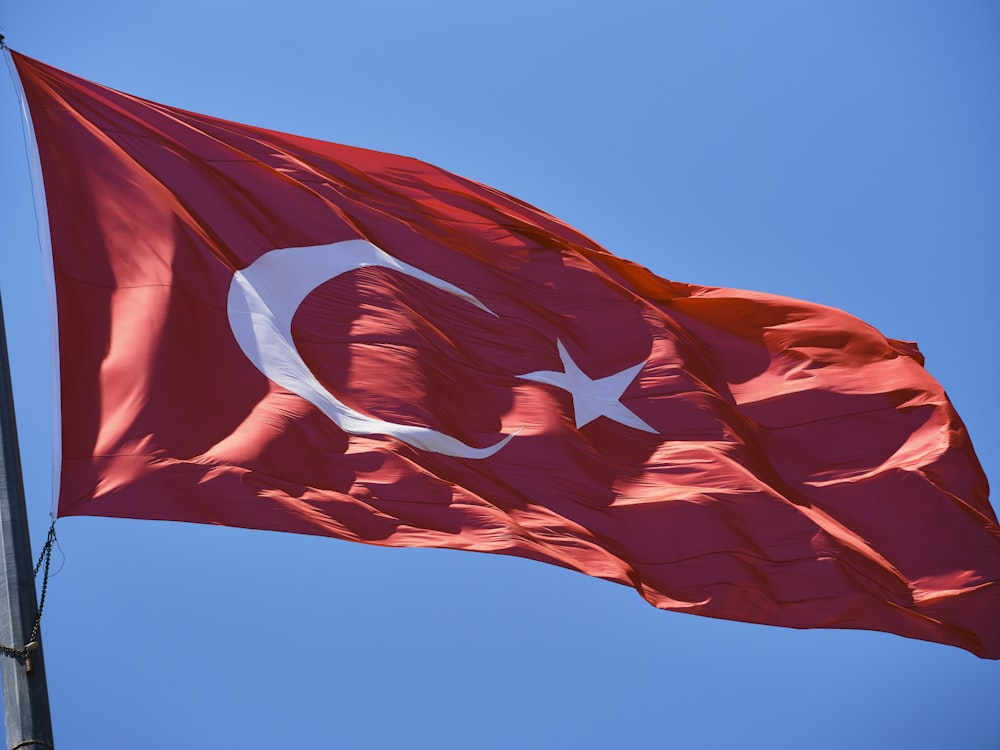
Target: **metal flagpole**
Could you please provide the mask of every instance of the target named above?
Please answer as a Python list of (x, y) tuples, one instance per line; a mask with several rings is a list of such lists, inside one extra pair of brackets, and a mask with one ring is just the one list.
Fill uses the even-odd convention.
[(0, 657), (8, 750), (35, 750), (53, 747), (52, 731), (40, 633), (36, 627), (38, 611), (17, 434), (3, 311), (0, 302), (0, 450), (0, 550), (3, 566), (0, 576), (0, 644), (10, 645)]

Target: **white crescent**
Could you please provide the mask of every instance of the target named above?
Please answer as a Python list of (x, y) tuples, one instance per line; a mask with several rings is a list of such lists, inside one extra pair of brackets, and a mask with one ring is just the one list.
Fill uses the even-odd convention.
[(392, 257), (371, 243), (358, 239), (317, 246), (277, 249), (264, 254), (246, 268), (234, 274), (228, 297), (228, 318), (235, 338), (245, 355), (267, 378), (312, 403), (343, 430), (352, 435), (388, 435), (418, 449), (455, 457), (481, 459), (491, 456), (505, 446), (515, 435), (507, 435), (491, 446), (480, 448), (467, 445), (454, 437), (429, 428), (393, 423), (363, 414), (339, 400), (318, 381), (300, 355), (292, 339), (291, 325), (294, 314), (308, 294), (324, 282), (346, 272), (368, 266), (387, 268), (407, 275), (450, 293), (491, 314), (496, 315), (475, 297), (462, 289)]

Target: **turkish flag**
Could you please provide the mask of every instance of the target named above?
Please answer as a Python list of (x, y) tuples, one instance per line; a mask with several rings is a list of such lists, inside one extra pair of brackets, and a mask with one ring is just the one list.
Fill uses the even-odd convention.
[(555, 218), (500, 192), (413, 159), (297, 137), (171, 108), (98, 86), (15, 53), (36, 136), (48, 210), (58, 310), (63, 466), (57, 514), (166, 519), (315, 534), (380, 545), (442, 547), (518, 555), (629, 585), (659, 608), (782, 626), (866, 628), (959, 646), (984, 657), (1000, 658), (1000, 534), (983, 473), (961, 422), (914, 345), (889, 339), (842, 311), (778, 296), (670, 282), (608, 252)]

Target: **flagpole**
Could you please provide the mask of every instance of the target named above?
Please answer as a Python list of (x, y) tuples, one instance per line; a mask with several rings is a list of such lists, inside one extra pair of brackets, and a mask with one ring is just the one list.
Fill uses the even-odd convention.
[(0, 654), (7, 743), (8, 750), (35, 750), (53, 747), (51, 723), (40, 631), (34, 633), (38, 609), (15, 418), (12, 388), (2, 304), (0, 300), (0, 550), (3, 566), (0, 576), (0, 643), (22, 652), (19, 656)]

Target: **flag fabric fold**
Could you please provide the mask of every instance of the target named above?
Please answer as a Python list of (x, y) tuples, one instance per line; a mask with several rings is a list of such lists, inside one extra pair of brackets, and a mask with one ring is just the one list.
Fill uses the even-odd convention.
[(413, 159), (304, 138), (193, 113), (123, 94), (12, 52), (33, 122), (48, 209), (58, 313), (63, 459), (57, 514), (175, 520), (322, 535), (379, 545), (440, 547), (523, 556), (631, 586), (659, 608), (780, 626), (872, 629), (958, 646), (983, 657), (1000, 658), (1000, 533), (984, 476), (963, 424), (913, 344), (891, 339), (840, 310), (773, 295), (671, 282), (610, 253), (559, 220), (494, 189)]

